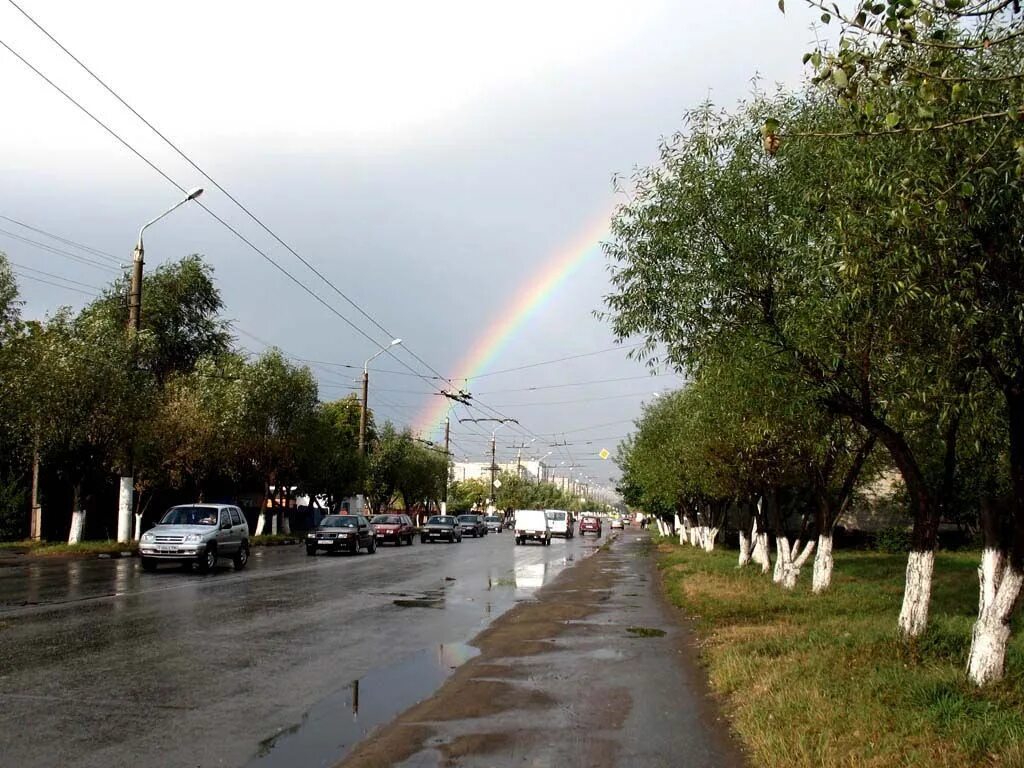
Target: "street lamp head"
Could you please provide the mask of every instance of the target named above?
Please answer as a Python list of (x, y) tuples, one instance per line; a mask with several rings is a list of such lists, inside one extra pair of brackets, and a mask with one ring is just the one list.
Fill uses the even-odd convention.
[(202, 195), (205, 189), (201, 188), (195, 188), (187, 193), (186, 201), (192, 201), (196, 199)]

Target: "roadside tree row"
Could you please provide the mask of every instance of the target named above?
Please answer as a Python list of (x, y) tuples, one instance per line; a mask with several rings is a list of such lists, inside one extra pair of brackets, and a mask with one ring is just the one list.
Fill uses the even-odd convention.
[[(1024, 580), (1024, 23), (1016, 3), (932, 3), (851, 4), (848, 17), (830, 3), (821, 20), (845, 22), (839, 45), (807, 54), (814, 76), (802, 89), (760, 93), (731, 111), (706, 103), (686, 114), (684, 129), (663, 144), (659, 164), (635, 172), (632, 199), (618, 209), (607, 249), (614, 288), (606, 312), (620, 338), (642, 337), (648, 362), (687, 372), (692, 385), (646, 413), (637, 435), (622, 451), (626, 491), (661, 511), (702, 516), (713, 529), (716, 504), (739, 503), (751, 508), (753, 538), (774, 527), (779, 543), (776, 560), (781, 583), (791, 585), (809, 546), (816, 546), (814, 590), (825, 590), (831, 568), (831, 531), (864, 469), (876, 461), (896, 468), (905, 489), (913, 533), (898, 628), (907, 639), (921, 636), (927, 626), (939, 522), (954, 515), (972, 514), (984, 536), (979, 607), (967, 669), (979, 685), (1001, 678), (1010, 623)], [(794, 545), (779, 528), (779, 496), (802, 494), (813, 521), (814, 542)], [(662, 445), (670, 456), (652, 459)]]
[(136, 518), (158, 516), (166, 504), (194, 500), (235, 499), (242, 493), (257, 499), (260, 512), (256, 532), (289, 530), (286, 511), (296, 494), (309, 495), (315, 504), (336, 510), (344, 499), (365, 490), (374, 511), (402, 500), (407, 507), (441, 499), (447, 463), (444, 456), (417, 443), (409, 432), (368, 420), (368, 455), (358, 455), (360, 404), (357, 394), (322, 403), (313, 373), (273, 348), (251, 359), (235, 348), (211, 267), (196, 255), (160, 267), (145, 277), (142, 331), (132, 340), (126, 333), (126, 286), (119, 281), (77, 313), (65, 308), (40, 321), (21, 318), (16, 282), (4, 255), (0, 252), (0, 538), (17, 539), (29, 534), (33, 497), (41, 512), (41, 533), (76, 541), (87, 535), (109, 538), (116, 527), (116, 476), (127, 467), (134, 468)]

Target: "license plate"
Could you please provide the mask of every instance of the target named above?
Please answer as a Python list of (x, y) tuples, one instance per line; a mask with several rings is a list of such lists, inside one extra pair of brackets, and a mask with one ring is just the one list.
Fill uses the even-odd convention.
[(156, 548), (158, 552), (165, 553), (173, 553), (177, 551), (175, 547), (164, 546), (160, 546)]
[(320, 539), (319, 541), (318, 539), (318, 544), (323, 545), (329, 545), (333, 543), (331, 540), (327, 539)]

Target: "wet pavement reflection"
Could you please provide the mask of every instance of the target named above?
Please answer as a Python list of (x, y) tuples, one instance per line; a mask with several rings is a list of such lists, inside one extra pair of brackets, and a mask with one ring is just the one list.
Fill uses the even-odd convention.
[[(451, 546), (433, 545), (379, 549), (375, 555), (307, 557), (302, 546), (255, 549), (248, 568), (236, 573), (228, 561), (209, 576), (170, 568), (145, 574), (135, 559), (48, 561), (26, 559), (0, 568), (0, 751), (6, 764), (22, 766), (104, 766), (127, 764), (143, 755), (160, 755), (159, 765), (284, 765), (328, 764), (365, 731), (434, 691), (458, 662), (464, 642), (519, 601), (531, 599), (538, 588), (598, 546), (596, 540), (555, 540), (551, 546), (515, 546), (511, 535), (495, 534)], [(61, 733), (61, 739), (39, 739), (40, 733)]]
[(249, 768), (293, 768), (297, 766), (327, 766), (336, 764), (364, 737), (374, 728), (391, 720), (402, 711), (433, 694), (455, 668), (479, 653), (476, 649), (464, 644), (456, 643), (423, 650), (404, 659), (373, 670), (340, 691), (325, 698), (312, 707), (300, 722), (261, 742), (257, 757), (248, 763)]

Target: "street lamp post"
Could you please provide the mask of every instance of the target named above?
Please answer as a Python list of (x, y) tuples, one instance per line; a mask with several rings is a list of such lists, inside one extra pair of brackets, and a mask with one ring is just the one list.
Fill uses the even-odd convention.
[(367, 421), (368, 397), (368, 366), (374, 359), (390, 349), (390, 348), (401, 344), (402, 340), (398, 338), (391, 340), (389, 345), (382, 347), (373, 355), (364, 362), (364, 366), (362, 382), (362, 404), (360, 416), (360, 420), (359, 443), (358, 447), (360, 456), (365, 454), (365, 444)]
[[(134, 362), (136, 351), (134, 340), (141, 327), (141, 318), (144, 256), (143, 236), (147, 228), (187, 203), (196, 199), (203, 193), (203, 188), (195, 188), (187, 193), (184, 198), (144, 225), (140, 228), (137, 243), (134, 249), (129, 299), (128, 336), (133, 340), (132, 357)], [(134, 427), (127, 448), (126, 472), (120, 479), (117, 536), (118, 542), (125, 543), (132, 539), (132, 517), (134, 502), (134, 470), (133, 449)], [(141, 532), (141, 516), (136, 516), (134, 538), (138, 539)]]
[(490, 472), (491, 476), (490, 489), (490, 496), (492, 507), (496, 510), (496, 493), (495, 484), (497, 467), (496, 462), (495, 437), (496, 433), (507, 422), (501, 422), (492, 430), (491, 447), (491, 461)]

